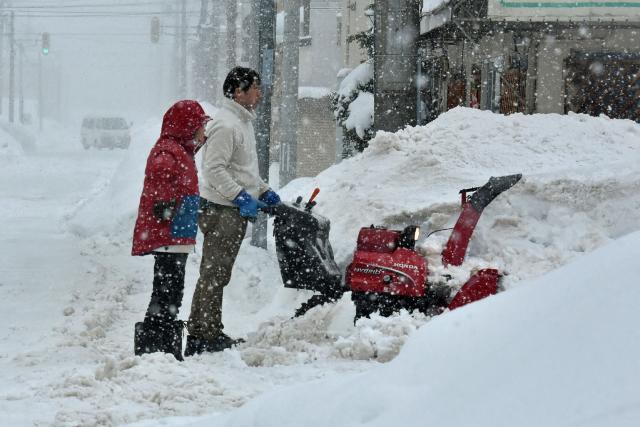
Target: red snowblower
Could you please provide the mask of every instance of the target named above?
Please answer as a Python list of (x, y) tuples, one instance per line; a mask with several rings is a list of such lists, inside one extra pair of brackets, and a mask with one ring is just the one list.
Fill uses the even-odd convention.
[[(361, 228), (352, 260), (346, 269), (346, 273), (343, 282), (341, 272), (335, 261), (329, 239), (330, 223), (328, 219), (311, 212), (316, 203), (314, 199), (320, 190), (316, 189), (308, 202), (302, 206), (302, 196), (292, 204), (284, 203), (267, 209), (267, 213), (274, 215), (274, 235), (282, 279), (285, 287), (312, 290), (318, 292), (297, 309), (295, 316), (299, 316), (317, 305), (336, 301), (347, 291), (351, 291), (351, 297), (356, 309), (356, 320), (377, 311), (385, 317), (401, 309), (418, 310), (429, 315), (439, 314), (446, 309), (452, 310), (496, 293), (501, 275), (497, 269), (488, 268), (477, 271), (466, 282), (455, 295), (451, 296), (451, 287), (445, 283), (429, 283), (427, 260), (414, 249), (420, 230), (417, 225), (410, 225), (402, 230), (394, 230), (373, 226)], [(442, 263), (446, 266), (458, 266), (462, 265), (473, 232), (483, 210), (500, 194), (515, 185), (521, 178), (521, 174), (493, 177), (483, 186), (460, 190), (462, 209), (448, 241), (442, 253)]]

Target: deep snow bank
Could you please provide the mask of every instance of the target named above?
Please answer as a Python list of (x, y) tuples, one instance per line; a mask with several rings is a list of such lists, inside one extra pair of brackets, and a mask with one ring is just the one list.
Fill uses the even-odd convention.
[(637, 308), (640, 290), (636, 283), (640, 270), (637, 260), (640, 255), (640, 233), (634, 233), (589, 254), (562, 268), (523, 284), (520, 288), (471, 305), (433, 320), (411, 335), (399, 356), (391, 362), (358, 375), (295, 386), (260, 396), (236, 411), (185, 424), (192, 427), (205, 426), (351, 426), (499, 425), (508, 426), (574, 425), (587, 426), (635, 426), (640, 418), (640, 402), (637, 397), (640, 380), (640, 313)]
[[(410, 127), (395, 134), (380, 132), (364, 153), (332, 167), (315, 177), (295, 180), (282, 190), (284, 200), (293, 200), (299, 194), (308, 196), (314, 187), (321, 188), (316, 211), (332, 220), (331, 236), (338, 263), (344, 267), (352, 253), (359, 227), (372, 224), (402, 227), (410, 223), (422, 225), (424, 232), (449, 226), (459, 213), (459, 189), (483, 184), (492, 176), (522, 173), (524, 180), (499, 197), (484, 212), (469, 250), (469, 262), (477, 264), (490, 263), (512, 273), (506, 284), (537, 275), (563, 264), (573, 257), (598, 247), (609, 239), (640, 228), (640, 219), (634, 214), (640, 206), (640, 197), (636, 190), (640, 185), (640, 126), (635, 122), (582, 115), (502, 115), (466, 108), (455, 108), (424, 127)], [(437, 265), (442, 247), (449, 234), (445, 231), (420, 242), (421, 250)]]

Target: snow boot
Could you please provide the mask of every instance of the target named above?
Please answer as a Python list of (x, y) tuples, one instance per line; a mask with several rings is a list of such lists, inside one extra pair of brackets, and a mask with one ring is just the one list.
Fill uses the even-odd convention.
[(163, 352), (171, 354), (179, 361), (183, 361), (182, 350), (182, 333), (184, 326), (184, 321), (177, 320), (161, 326), (153, 326), (140, 321), (135, 324), (134, 345), (134, 354), (137, 356), (148, 353)]
[(218, 352), (234, 346), (241, 343), (245, 342), (243, 339), (239, 338), (234, 339), (222, 333), (212, 340), (209, 340), (192, 335), (188, 335), (187, 338), (184, 356), (187, 357), (206, 352)]

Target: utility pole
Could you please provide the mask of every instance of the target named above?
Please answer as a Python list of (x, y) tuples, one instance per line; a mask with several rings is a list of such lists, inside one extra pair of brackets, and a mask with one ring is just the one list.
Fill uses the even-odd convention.
[(38, 56), (38, 126), (40, 132), (43, 128), (43, 87), (42, 70), (43, 64), (42, 58), (43, 54), (41, 52)]
[(24, 125), (24, 95), (23, 90), (24, 70), (23, 66), (24, 58), (24, 47), (22, 43), (18, 44), (19, 50), (19, 83), (18, 87), (19, 95), (19, 105), (18, 109), (19, 113), (19, 122)]
[(179, 85), (179, 97), (184, 99), (187, 95), (187, 25), (186, 4), (186, 0), (181, 0), (180, 29), (180, 57), (179, 72), (180, 76)]
[(217, 60), (216, 56), (221, 56), (222, 48), (222, 42), (221, 27), (224, 11), (224, 4), (218, 0), (214, 0), (212, 6), (210, 17), (211, 26), (210, 47), (212, 55), (209, 61), (209, 70), (207, 74), (208, 78), (208, 90), (211, 95), (210, 102), (215, 103), (222, 97), (222, 88), (221, 75), (226, 76), (228, 69), (221, 72), (222, 62)]
[[(269, 155), (271, 124), (271, 101), (273, 89), (273, 82), (275, 51), (275, 20), (276, 14), (274, 0), (254, 0), (254, 4), (258, 21), (258, 31), (257, 40), (259, 53), (256, 67), (261, 77), (262, 101), (257, 107), (256, 136), (258, 163), (260, 176), (265, 182), (269, 182)], [(262, 212), (253, 226), (251, 245), (267, 249), (267, 216)]]
[(420, 0), (375, 0), (375, 26), (374, 86), (374, 125), (376, 129), (394, 132), (408, 125), (416, 125), (416, 79), (417, 41), (419, 33), (419, 22)]
[(209, 101), (210, 99), (207, 92), (207, 79), (208, 65), (210, 62), (211, 55), (209, 38), (211, 37), (211, 33), (208, 21), (208, 0), (201, 0), (200, 9), (200, 15), (196, 32), (198, 40), (197, 47), (199, 54), (194, 56), (192, 74), (193, 90), (199, 98)]
[(227, 47), (227, 69), (229, 70), (237, 65), (236, 60), (236, 22), (238, 13), (237, 8), (237, 0), (226, 0), (227, 35), (226, 41)]
[(9, 122), (12, 123), (14, 122), (14, 102), (15, 104), (14, 96), (15, 74), (15, 44), (14, 13), (12, 10), (10, 13), (10, 32), (9, 36), (10, 52), (10, 62), (9, 85)]
[(282, 63), (282, 83), (283, 99), (279, 114), (282, 138), (280, 146), (280, 187), (284, 186), (297, 176), (297, 139), (298, 105), (299, 48), (300, 0), (286, 0), (285, 5), (285, 11)]
[[(3, 112), (4, 78), (3, 72), (4, 58), (4, 44), (5, 16), (2, 10), (0, 10), (0, 116)], [(4, 2), (0, 2), (0, 8), (4, 8)]]

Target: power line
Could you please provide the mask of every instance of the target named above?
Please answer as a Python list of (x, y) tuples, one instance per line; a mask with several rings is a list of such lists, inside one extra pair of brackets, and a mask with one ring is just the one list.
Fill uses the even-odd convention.
[[(8, 7), (15, 10), (24, 9), (38, 9), (51, 8), (55, 9), (70, 8), (84, 8), (88, 7), (93, 8), (105, 7), (110, 8), (129, 7), (150, 6), (148, 5), (159, 6), (166, 6), (170, 3), (166, 1), (152, 1), (128, 3), (115, 3), (111, 2), (105, 3), (99, 3), (87, 4), (86, 5), (86, 0), (82, 0), (85, 4), (61, 4), (59, 1), (54, 3), (46, 4), (40, 2), (36, 5), (30, 5), (10, 6)], [(191, 0), (195, 2), (201, 0)]]
[[(71, 18), (80, 17), (84, 18), (89, 17), (130, 17), (149, 16), (164, 15), (175, 16), (177, 12), (165, 11), (125, 12), (61, 12), (60, 13), (52, 12), (46, 14), (42, 12), (31, 13), (27, 12), (19, 12), (15, 13), (15, 17), (28, 18)], [(187, 16), (199, 16), (199, 12), (187, 12)]]
[(79, 5), (49, 5), (27, 6), (9, 6), (8, 8), (12, 10), (19, 11), (27, 10), (50, 9), (65, 9), (72, 8), (70, 9), (81, 8), (109, 8), (128, 7), (151, 6), (149, 5), (157, 6), (157, 3), (136, 3), (114, 4), (113, 3), (109, 4)]
[[(61, 36), (136, 36), (140, 35), (144, 36), (148, 36), (150, 34), (147, 32), (118, 32), (116, 33), (110, 32), (54, 32), (48, 31), (49, 34), (56, 37)], [(25, 36), (39, 36), (43, 33), (39, 32), (21, 32), (19, 33), (15, 33), (16, 35)], [(187, 28), (196, 29), (196, 26), (187, 26)], [(190, 35), (194, 35), (197, 33), (190, 33)], [(177, 28), (173, 26), (169, 28)]]

